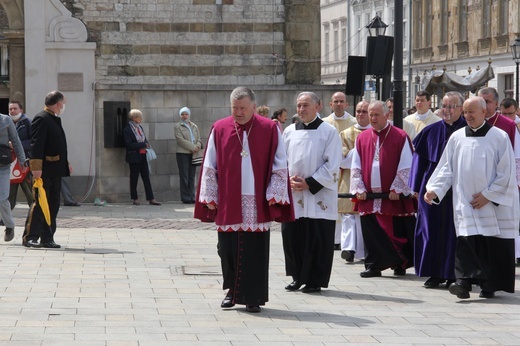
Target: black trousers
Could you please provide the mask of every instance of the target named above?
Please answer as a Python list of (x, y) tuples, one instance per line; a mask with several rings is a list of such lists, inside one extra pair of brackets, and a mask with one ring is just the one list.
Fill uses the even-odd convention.
[(515, 248), (514, 239), (504, 239), (496, 237), (477, 235), (475, 236), (461, 236), (457, 237), (457, 242), (455, 258), (455, 274), (456, 278), (466, 280), (470, 283), (477, 284), (484, 290), (491, 292), (502, 291), (514, 293), (515, 287)]
[(60, 205), (61, 177), (48, 177), (42, 178), (43, 182), (43, 186), (46, 194), (51, 221), (51, 225), (48, 225), (39, 202), (39, 189), (35, 189), (35, 201), (30, 208), (28, 218), (27, 216), (23, 237), (23, 241), (33, 240), (37, 241), (39, 238), (42, 243), (47, 243), (54, 240), (54, 235), (56, 231), (56, 220)]
[(139, 175), (140, 174), (145, 188), (146, 200), (150, 201), (154, 199), (153, 191), (151, 186), (149, 170), (148, 163), (146, 159), (146, 154), (140, 154), (140, 163), (129, 163), (130, 173), (130, 189), (131, 199), (135, 200), (138, 199), (137, 186)]
[(218, 232), (218, 255), (220, 256), (223, 276), (223, 289), (232, 289), (234, 292), (233, 302), (236, 304), (251, 305), (264, 305), (268, 300), (268, 280), (269, 258), (270, 231), (260, 232), (249, 232), (238, 231), (234, 232)]
[(298, 218), (294, 222), (282, 223), (281, 228), (285, 261), (286, 275), (311, 287), (322, 287), (327, 288), (330, 279), (333, 261), (334, 249), (335, 220), (303, 218)]
[(184, 153), (176, 153), (176, 158), (179, 172), (181, 201), (186, 203), (195, 202), (195, 182), (196, 166), (191, 164), (192, 158), (192, 154)]

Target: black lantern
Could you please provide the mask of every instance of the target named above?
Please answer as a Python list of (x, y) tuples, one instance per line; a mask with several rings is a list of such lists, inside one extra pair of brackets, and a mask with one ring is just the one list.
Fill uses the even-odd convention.
[(520, 54), (520, 38), (516, 38), (514, 43), (510, 46), (511, 48), (512, 56), (513, 60), (516, 64), (516, 97), (517, 103), (519, 100), (519, 74)]
[[(388, 26), (387, 24), (382, 21), (380, 16), (376, 15), (366, 27), (369, 31), (369, 35), (375, 37), (381, 35), (385, 36), (384, 35)], [(520, 55), (520, 50), (519, 53)]]

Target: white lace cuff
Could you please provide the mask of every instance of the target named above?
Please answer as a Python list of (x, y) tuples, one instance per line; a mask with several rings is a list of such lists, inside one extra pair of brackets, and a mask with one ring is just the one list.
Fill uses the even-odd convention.
[(394, 191), (398, 194), (410, 195), (412, 193), (411, 189), (408, 185), (409, 174), (410, 172), (410, 168), (405, 168), (407, 169), (398, 170), (396, 174), (396, 176), (393, 182), (390, 187), (390, 191)]
[(208, 167), (203, 167), (202, 174), (200, 192), (199, 198), (199, 202), (206, 204), (214, 203), (218, 205), (218, 193), (217, 172), (215, 169)]
[(363, 182), (362, 177), (362, 173), (361, 169), (357, 168), (352, 168), (351, 171), (350, 192), (352, 194), (354, 194), (366, 192), (366, 188)]
[(266, 194), (266, 198), (268, 201), (273, 200), (277, 203), (283, 205), (290, 204), (288, 188), (288, 171), (285, 169), (281, 170), (273, 171), (272, 174), (271, 179), (267, 188)]

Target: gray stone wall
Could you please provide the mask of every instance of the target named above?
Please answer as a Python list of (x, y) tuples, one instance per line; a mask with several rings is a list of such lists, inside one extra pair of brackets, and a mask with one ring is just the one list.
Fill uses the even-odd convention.
[[(212, 124), (217, 120), (230, 114), (229, 94), (234, 87), (211, 86), (207, 87), (191, 86), (164, 88), (155, 88), (150, 86), (147, 90), (118, 90), (111, 86), (99, 86), (97, 104), (102, 105), (104, 101), (130, 101), (131, 107), (142, 110), (144, 116), (143, 125), (147, 135), (159, 158), (152, 163), (152, 183), (157, 199), (163, 201), (180, 201), (178, 170), (175, 157), (176, 143), (173, 133), (173, 124), (179, 120), (178, 111), (184, 106), (188, 106), (192, 113), (191, 120), (197, 124), (206, 143)], [(96, 111), (96, 149), (98, 153), (97, 176), (96, 186), (87, 200), (91, 201), (96, 197), (113, 202), (129, 202), (129, 170), (124, 158), (124, 148), (103, 148), (103, 110), (100, 106)], [(257, 97), (257, 105), (268, 105), (272, 111), (285, 106), (290, 117), (296, 112), (296, 95), (302, 91), (315, 91), (324, 101), (325, 106), (323, 114), (330, 114), (328, 103), (332, 94), (339, 90), (335, 86), (326, 86), (301, 85), (297, 86), (270, 87), (264, 86), (253, 87)], [(142, 200), (145, 199), (141, 180), (137, 186)], [(86, 184), (83, 182), (77, 181), (78, 188)], [(290, 118), (285, 125), (290, 124)]]
[[(296, 95), (303, 90), (316, 91), (327, 103), (335, 89), (320, 85), (320, 41), (319, 0), (222, 0), (222, 5), (216, 5), (214, 0), (63, 0), (75, 17), (85, 22), (89, 35), (89, 41), (96, 42), (95, 118), (96, 122), (96, 177), (87, 201), (91, 201), (97, 197), (112, 202), (129, 202), (129, 170), (124, 158), (124, 148), (104, 148), (103, 101), (130, 101), (131, 107), (143, 110), (145, 131), (158, 156), (152, 164), (152, 183), (157, 199), (161, 201), (179, 201), (178, 166), (175, 159), (176, 143), (173, 133), (173, 124), (179, 119), (178, 110), (186, 105), (192, 110), (192, 119), (199, 127), (205, 142), (214, 121), (230, 114), (229, 94), (235, 86), (244, 85), (252, 87), (257, 94), (257, 105), (269, 105), (271, 112), (280, 107), (287, 107), (289, 115), (295, 114)], [(72, 176), (71, 183), (74, 194), (81, 195), (89, 188), (91, 177)], [(142, 200), (144, 196), (141, 181), (138, 186)]]
[(97, 42), (97, 79), (98, 83), (119, 84), (176, 84), (227, 85), (247, 84), (256, 85), (285, 85), (284, 67), (285, 45), (284, 39), (285, 19), (283, 0), (245, 0), (223, 1), (224, 5), (207, 4), (207, 1), (175, 0), (103, 1), (77, 0), (68, 6), (74, 9), (75, 16), (87, 25), (91, 41)]

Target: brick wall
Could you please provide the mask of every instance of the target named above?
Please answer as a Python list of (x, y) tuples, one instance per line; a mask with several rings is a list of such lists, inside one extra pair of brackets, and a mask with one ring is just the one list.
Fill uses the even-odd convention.
[(215, 5), (215, 0), (141, 0), (137, 1), (89, 0), (69, 0), (67, 4), (76, 17), (85, 23), (89, 32), (89, 40), (97, 42), (97, 83), (116, 84), (170, 84), (235, 85), (239, 84), (262, 85), (284, 85), (284, 61), (278, 57), (283, 57), (285, 53), (284, 30), (284, 9), (283, 0), (222, 0), (223, 5)]

